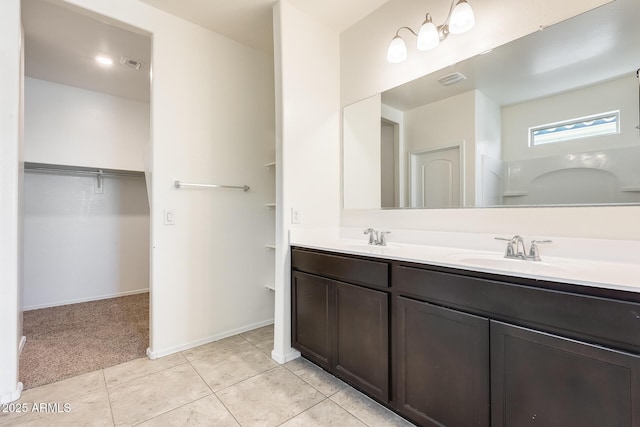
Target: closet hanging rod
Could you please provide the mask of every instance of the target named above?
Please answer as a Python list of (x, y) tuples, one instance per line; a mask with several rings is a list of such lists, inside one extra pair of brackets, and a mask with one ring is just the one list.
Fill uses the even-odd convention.
[(25, 162), (25, 172), (63, 174), (85, 175), (94, 176), (114, 176), (137, 177), (143, 177), (145, 176), (144, 172), (123, 170), (86, 168), (57, 165), (40, 164)]
[(188, 183), (177, 180), (175, 182), (175, 188), (179, 189), (182, 188), (217, 188), (238, 189), (242, 189), (245, 193), (251, 188), (247, 185), (239, 186), (222, 185), (212, 184), (208, 184)]

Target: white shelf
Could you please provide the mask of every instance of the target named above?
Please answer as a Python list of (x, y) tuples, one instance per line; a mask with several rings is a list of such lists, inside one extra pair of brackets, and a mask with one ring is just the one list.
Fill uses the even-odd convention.
[(275, 168), (276, 164), (275, 160), (274, 162), (266, 163), (265, 162), (265, 167), (268, 169)]
[(269, 290), (274, 291), (275, 291), (275, 289), (274, 285), (270, 284), (268, 284), (264, 286)]
[(640, 192), (640, 186), (628, 186), (624, 187), (621, 187), (620, 190), (622, 192)]
[(270, 250), (274, 250), (276, 249), (275, 245), (267, 244), (265, 244), (265, 248), (269, 249)]
[(503, 197), (518, 197), (527, 196), (529, 192), (525, 191), (508, 191), (503, 193)]
[(276, 207), (276, 203), (267, 203), (266, 202), (265, 207), (269, 209), (274, 208)]

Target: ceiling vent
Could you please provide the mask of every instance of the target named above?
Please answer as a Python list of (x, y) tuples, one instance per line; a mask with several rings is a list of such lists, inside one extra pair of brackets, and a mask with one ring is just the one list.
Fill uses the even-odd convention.
[(456, 83), (462, 80), (466, 80), (466, 77), (462, 74), (458, 72), (456, 72), (440, 77), (438, 80), (438, 82), (445, 86), (448, 86)]
[(120, 59), (120, 64), (127, 66), (136, 70), (140, 70), (142, 68), (143, 64), (142, 62), (129, 58), (122, 56)]

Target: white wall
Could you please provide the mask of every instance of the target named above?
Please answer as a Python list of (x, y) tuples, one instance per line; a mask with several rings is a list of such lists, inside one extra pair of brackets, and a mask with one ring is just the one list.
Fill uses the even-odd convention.
[[(640, 145), (640, 137), (636, 128), (638, 124), (638, 81), (633, 73), (621, 78), (593, 86), (509, 106), (502, 108), (503, 136), (503, 160), (510, 161), (620, 147)], [(615, 135), (607, 135), (580, 139), (553, 144), (546, 144), (529, 148), (528, 129), (531, 127), (598, 114), (620, 109), (620, 133)]]
[[(386, 64), (384, 56), (389, 42), (397, 27), (415, 22), (416, 27), (424, 13), (424, 5), (422, 1), (393, 0), (343, 33), (341, 39), (341, 66), (342, 104), (346, 105), (420, 76), (537, 30), (542, 25), (549, 25), (607, 2), (601, 0), (556, 2), (551, 0), (531, 0), (512, 2), (501, 0), (489, 0), (473, 4), (478, 26), (471, 32), (449, 39), (436, 49), (425, 53), (409, 52), (409, 60), (399, 65)], [(640, 239), (640, 227), (635, 226), (640, 208), (630, 207), (521, 208), (433, 210), (343, 210), (341, 225), (349, 227), (371, 226), (391, 229), (395, 228), (477, 232), (511, 235), (515, 234), (622, 239)], [(431, 11), (438, 16), (445, 16), (447, 11)]]
[(25, 310), (125, 295), (149, 290), (149, 209), (144, 178), (107, 176), (102, 181), (102, 193), (95, 193), (96, 177), (26, 172), (24, 190), (24, 306)]
[(21, 57), (22, 41), (20, 18), (20, 0), (8, 0), (0, 2), (0, 404), (17, 399), (21, 394), (22, 385), (18, 380), (18, 348), (22, 336), (21, 287), (21, 230), (21, 192), (22, 144), (21, 125), (22, 61)]
[(150, 119), (149, 104), (137, 101), (32, 78), (25, 78), (25, 161), (32, 162), (142, 171), (144, 146), (150, 142)]
[[(269, 56), (188, 22), (137, 1), (123, 0), (100, 2), (89, 0), (66, 0), (67, 5), (75, 5), (102, 15), (101, 19), (115, 19), (152, 34), (152, 69), (151, 131), (153, 142), (151, 166), (152, 201), (151, 214), (151, 357), (161, 356), (271, 322), (273, 318), (273, 294), (264, 288), (263, 271), (252, 268), (253, 260), (270, 255), (264, 249), (266, 224), (269, 219), (264, 208), (266, 187), (271, 178), (265, 168), (267, 152), (265, 141), (273, 138), (273, 64)], [(174, 180), (220, 184), (249, 185), (252, 191), (174, 189)], [(175, 211), (176, 225), (163, 225), (163, 212), (169, 208)]]
[[(405, 151), (404, 158), (408, 158), (409, 154), (453, 145), (464, 142), (464, 164), (459, 166), (464, 169), (464, 206), (473, 206), (475, 202), (475, 139), (476, 135), (475, 124), (476, 107), (475, 102), (475, 91), (470, 91), (404, 112), (404, 131)], [(409, 168), (407, 168), (406, 182), (409, 182)]]
[(426, 12), (430, 12), (437, 26), (444, 22), (450, 6), (449, 2), (426, 2), (422, 0), (391, 0), (341, 34), (341, 99), (344, 106), (412, 80), (538, 30), (541, 26), (548, 26), (575, 15), (606, 3), (611, 0), (571, 0), (560, 2), (553, 0), (486, 0), (470, 2), (474, 10), (476, 25), (472, 31), (461, 35), (451, 35), (443, 44), (428, 52), (418, 52), (415, 47), (415, 38), (404, 29), (402, 33), (408, 48), (408, 60), (400, 64), (389, 64), (386, 60), (386, 51), (397, 29), (405, 25), (417, 30), (423, 21)]
[[(322, 25), (284, 0), (280, 0), (274, 7), (274, 38), (276, 81), (276, 154), (277, 162), (276, 285), (275, 345), (272, 355), (276, 360), (283, 362), (300, 355), (291, 349), (290, 288), (290, 266), (288, 238), (289, 228), (339, 226), (341, 157), (340, 150), (340, 86), (339, 37), (337, 32)], [(291, 224), (291, 211), (294, 207), (300, 214), (300, 224)]]
[(381, 203), (381, 98), (378, 94), (344, 108), (343, 117), (343, 187), (344, 209), (352, 209), (379, 208)]
[(501, 196), (501, 186), (500, 181), (493, 171), (499, 172), (501, 168), (492, 168), (493, 165), (501, 166), (501, 152), (502, 148), (501, 137), (502, 128), (501, 123), (501, 109), (497, 103), (480, 91), (475, 90), (475, 126), (476, 130), (475, 141), (475, 167), (476, 173), (475, 206), (482, 206), (500, 204)]

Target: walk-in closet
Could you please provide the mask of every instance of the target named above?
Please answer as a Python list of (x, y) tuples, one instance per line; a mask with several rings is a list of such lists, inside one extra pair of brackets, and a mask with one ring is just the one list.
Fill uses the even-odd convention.
[(145, 356), (149, 342), (149, 324), (150, 194), (147, 177), (150, 172), (150, 76), (151, 38), (119, 23), (81, 13), (71, 7), (40, 0), (22, 0), (22, 17), (25, 36), (24, 71), (24, 188), (23, 225), (23, 293), (22, 298), (24, 341), (20, 362), (20, 378), (26, 389)]

